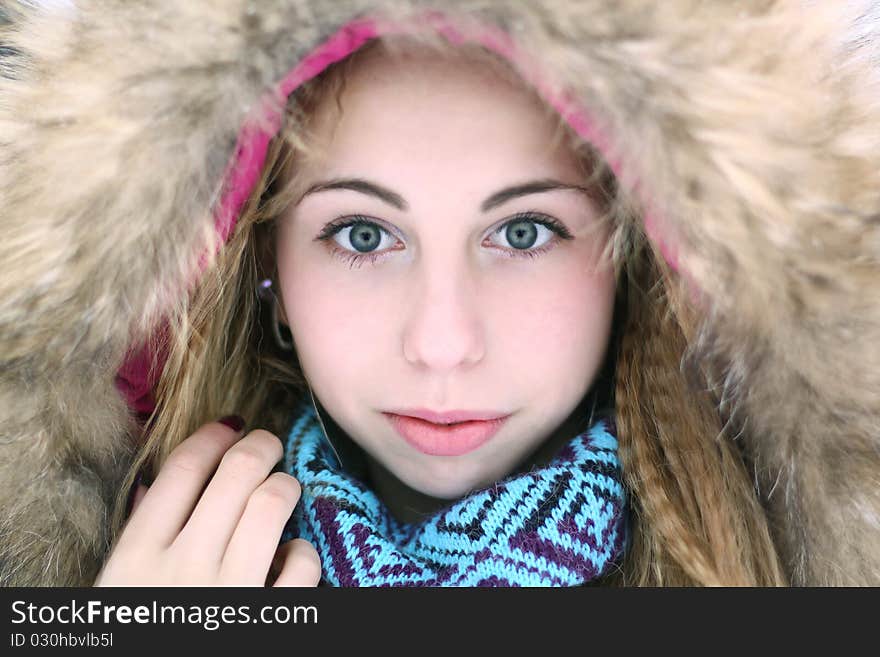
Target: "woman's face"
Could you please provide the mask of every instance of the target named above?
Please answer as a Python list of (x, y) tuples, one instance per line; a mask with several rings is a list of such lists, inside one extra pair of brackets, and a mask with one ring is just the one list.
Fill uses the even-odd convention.
[[(504, 477), (550, 436), (585, 396), (602, 364), (610, 334), (615, 282), (610, 262), (600, 257), (607, 236), (595, 204), (581, 188), (583, 175), (572, 153), (557, 144), (554, 120), (523, 90), (489, 71), (415, 54), (402, 60), (370, 53), (351, 71), (341, 96), (341, 117), (332, 96), (316, 110), (316, 153), (296, 171), (309, 191), (281, 218), (276, 246), (283, 316), (290, 327), (300, 364), (317, 398), (334, 420), (370, 456), (409, 487), (433, 497), (452, 499)], [(473, 412), (482, 420), (444, 427), (405, 416), (423, 413)]]

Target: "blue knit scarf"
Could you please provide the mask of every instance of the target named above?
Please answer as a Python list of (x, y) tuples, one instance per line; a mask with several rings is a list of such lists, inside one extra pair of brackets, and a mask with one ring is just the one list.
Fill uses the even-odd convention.
[(560, 450), (548, 466), (511, 477), (461, 499), (427, 519), (414, 524), (400, 524), (367, 486), (342, 469), (311, 405), (303, 405), (287, 438), (284, 468), (300, 481), (303, 493), (281, 540), (300, 537), (312, 542), (321, 557), (323, 583), (340, 586), (577, 586), (605, 573), (623, 553), (626, 530), (625, 499), (612, 417), (599, 419)]

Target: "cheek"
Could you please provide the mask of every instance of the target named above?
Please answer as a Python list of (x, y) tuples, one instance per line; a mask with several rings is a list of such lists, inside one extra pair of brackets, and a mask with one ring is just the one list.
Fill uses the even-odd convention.
[(495, 298), (500, 301), (493, 310), (494, 324), (491, 332), (508, 363), (508, 374), (522, 382), (526, 389), (534, 389), (535, 380), (548, 385), (547, 392), (558, 393), (560, 387), (580, 387), (595, 374), (603, 359), (610, 334), (615, 288), (613, 272), (609, 269), (597, 271), (582, 264), (583, 260), (574, 257), (536, 271), (534, 275), (521, 277), (515, 282), (500, 285)]
[(353, 381), (355, 376), (362, 378), (377, 369), (372, 364), (387, 355), (387, 334), (393, 323), (386, 300), (394, 295), (379, 294), (379, 290), (388, 289), (377, 281), (375, 274), (354, 277), (348, 267), (331, 260), (325, 255), (320, 259), (304, 255), (298, 258), (291, 258), (289, 267), (279, 266), (279, 275), (282, 280), (284, 303), (300, 362), (307, 376), (317, 384), (325, 373), (332, 373), (333, 379)]

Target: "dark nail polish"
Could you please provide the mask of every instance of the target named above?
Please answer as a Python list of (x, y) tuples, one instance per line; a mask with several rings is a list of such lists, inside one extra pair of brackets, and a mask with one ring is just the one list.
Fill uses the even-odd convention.
[(218, 421), (223, 424), (231, 428), (235, 431), (241, 431), (245, 424), (244, 420), (241, 416), (235, 415), (230, 415), (222, 418)]

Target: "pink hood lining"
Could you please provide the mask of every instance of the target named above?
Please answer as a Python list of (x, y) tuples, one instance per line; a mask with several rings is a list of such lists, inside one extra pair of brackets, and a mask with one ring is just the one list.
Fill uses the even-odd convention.
[[(280, 130), (283, 118), (278, 108), (283, 107), (291, 93), (301, 85), (318, 75), (332, 64), (342, 60), (376, 37), (398, 34), (412, 34), (417, 30), (432, 30), (454, 45), (475, 42), (509, 61), (524, 79), (562, 116), (581, 138), (593, 144), (603, 155), (616, 175), (621, 177), (623, 163), (612, 155), (612, 141), (599, 130), (587, 111), (568, 94), (551, 88), (541, 74), (507, 34), (492, 26), (481, 26), (479, 31), (463, 32), (437, 11), (421, 15), (419, 22), (381, 22), (374, 19), (357, 19), (346, 24), (303, 59), (265, 96), (262, 103), (252, 111), (239, 132), (235, 149), (224, 174), (221, 198), (214, 216), (216, 229), (223, 245), (233, 232), (238, 216), (257, 182), (266, 158), (270, 141)], [(155, 407), (154, 389), (162, 370), (150, 368), (156, 341), (151, 339), (150, 344), (133, 350), (128, 354), (116, 377), (116, 386), (142, 423)], [(647, 199), (641, 199), (645, 206), (644, 224), (649, 237), (655, 242), (669, 265), (678, 272), (678, 254), (675, 245), (658, 234), (658, 223)], [(157, 368), (164, 367), (165, 355), (157, 351)], [(208, 258), (202, 258), (201, 265), (202, 270)]]

